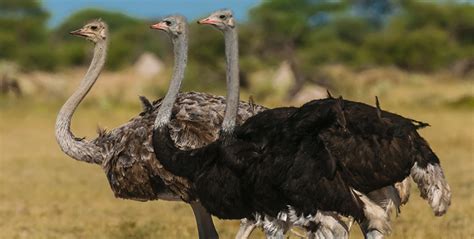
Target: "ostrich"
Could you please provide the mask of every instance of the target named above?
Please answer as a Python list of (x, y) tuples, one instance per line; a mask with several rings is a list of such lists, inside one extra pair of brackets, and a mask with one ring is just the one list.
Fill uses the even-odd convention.
[[(386, 212), (365, 195), (370, 192), (403, 180), (410, 175), (418, 185), (422, 196), (429, 201), (430, 205), (437, 216), (443, 215), (449, 206), (451, 194), (437, 157), (416, 130), (427, 125), (380, 109), (377, 100), (377, 108), (365, 104), (341, 99), (328, 98), (309, 102), (299, 108), (278, 108), (264, 111), (250, 118), (239, 127), (235, 122), (238, 99), (238, 82), (237, 47), (225, 46), (228, 63), (234, 64), (227, 78), (228, 87), (226, 111), (218, 140), (204, 147), (191, 150), (183, 150), (176, 147), (170, 136), (169, 125), (174, 96), (167, 94), (171, 101), (161, 106), (154, 124), (153, 143), (154, 151), (164, 167), (174, 174), (190, 180), (201, 203), (212, 214), (225, 219), (254, 218), (258, 214), (275, 218), (283, 211), (289, 211), (290, 220), (296, 221), (309, 215), (316, 215), (321, 211), (334, 211), (346, 216), (351, 216), (358, 222), (367, 221), (365, 233), (368, 238), (382, 238), (390, 229)], [(235, 25), (228, 11), (219, 11), (204, 20), (223, 31), (226, 39), (236, 38)], [(172, 82), (169, 92), (178, 92), (180, 82)]]
[[(398, 213), (400, 206), (407, 202), (409, 194), (409, 179), (407, 178), (401, 183), (397, 183), (397, 190), (392, 186), (388, 186), (370, 193), (369, 198), (373, 199), (386, 210), (390, 212), (394, 208)], [(318, 220), (319, 229), (316, 235), (332, 235), (332, 237), (340, 238), (344, 235), (348, 236), (349, 229), (352, 223), (348, 225), (341, 225), (342, 221), (339, 216), (329, 212), (326, 212), (318, 215), (319, 221)], [(268, 230), (273, 231), (276, 233), (285, 234), (286, 230), (293, 226), (291, 222), (287, 220), (288, 216), (285, 212), (281, 212), (280, 220), (272, 223), (274, 224), (283, 225), (281, 231), (275, 232), (275, 226), (264, 220), (260, 220), (257, 222), (253, 220), (243, 219), (241, 222), (241, 226), (236, 238), (246, 238), (249, 236), (256, 226), (263, 226)], [(234, 27), (235, 37), (231, 37), (227, 34), (225, 38), (225, 44), (228, 50), (227, 52), (231, 52), (234, 51), (228, 48), (235, 48), (234, 50), (238, 51), (237, 35), (237, 31), (235, 28), (235, 21), (232, 12), (229, 10), (223, 10), (212, 14), (220, 17), (216, 18), (208, 18), (198, 21), (199, 24), (213, 24), (213, 21), (221, 21), (222, 24), (227, 24), (234, 25), (228, 27)], [(299, 220), (297, 226), (304, 226), (310, 224), (311, 217), (307, 220)], [(234, 67), (238, 72), (238, 64), (229, 63), (228, 67)], [(219, 18), (225, 15), (226, 17), (225, 21)], [(232, 58), (227, 60), (231, 62)], [(228, 72), (232, 70), (228, 68)]]
[[(175, 201), (182, 200), (189, 201), (193, 210), (198, 227), (199, 238), (218, 238), (212, 219), (205, 209), (189, 195), (190, 184), (186, 179), (173, 175), (167, 171), (155, 157), (151, 143), (152, 128), (156, 113), (161, 104), (161, 99), (151, 104), (146, 98), (140, 97), (144, 107), (144, 111), (123, 125), (108, 132), (100, 129), (98, 137), (92, 140), (76, 137), (72, 132), (70, 128), (72, 117), (76, 109), (97, 80), (105, 62), (108, 43), (108, 28), (105, 22), (98, 20), (93, 20), (71, 34), (83, 37), (95, 44), (93, 59), (87, 72), (77, 89), (61, 108), (57, 117), (55, 129), (56, 139), (62, 151), (70, 157), (79, 161), (101, 165), (106, 175), (114, 195), (119, 198), (144, 201), (161, 199)], [(202, 146), (214, 140), (217, 136), (225, 106), (224, 98), (202, 93), (191, 92), (178, 95), (171, 125), (174, 129), (172, 136), (178, 146), (187, 149)], [(266, 109), (257, 105), (240, 102), (238, 122), (242, 122), (255, 113)], [(175, 68), (175, 74), (185, 68), (184, 50), (177, 51), (181, 46), (175, 46), (175, 53), (181, 57), (177, 59), (178, 64)], [(184, 64), (179, 62), (184, 59)]]

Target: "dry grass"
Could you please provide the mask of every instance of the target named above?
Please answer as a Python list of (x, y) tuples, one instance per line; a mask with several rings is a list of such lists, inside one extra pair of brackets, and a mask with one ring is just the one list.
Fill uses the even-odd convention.
[[(13, 102), (0, 108), (0, 238), (196, 238), (196, 231), (192, 214), (190, 208), (183, 203), (159, 201), (147, 202), (137, 202), (118, 199), (114, 198), (102, 170), (97, 166), (76, 162), (63, 154), (55, 142), (53, 130), (55, 115), (60, 105), (48, 103), (44, 105), (30, 101)], [(423, 107), (412, 104), (384, 103), (385, 108), (431, 123), (432, 127), (421, 131), (441, 158), (442, 164), (453, 191), (453, 202), (448, 214), (440, 218), (434, 217), (427, 203), (420, 199), (416, 188), (414, 189), (409, 204), (402, 208), (402, 214), (394, 220), (393, 226), (394, 232), (389, 238), (474, 238), (474, 230), (472, 226), (474, 219), (474, 156), (474, 115), (472, 109), (451, 109), (444, 107)], [(101, 108), (91, 104), (85, 107), (81, 107), (73, 122), (74, 131), (79, 135), (94, 136), (97, 124), (113, 128), (128, 120), (138, 112), (138, 102), (131, 107), (109, 108)], [(435, 84), (429, 89), (405, 86), (405, 92), (398, 86), (394, 92), (401, 98), (414, 92), (426, 95), (434, 94), (431, 89), (450, 89), (449, 96), (458, 88), (465, 92), (465, 82), (456, 87), (456, 82), (447, 84)], [(238, 221), (224, 221), (215, 219), (221, 238), (232, 238), (238, 227)], [(359, 230), (355, 228), (353, 232), (353, 238), (361, 238)], [(253, 238), (262, 238), (262, 233), (255, 233)]]

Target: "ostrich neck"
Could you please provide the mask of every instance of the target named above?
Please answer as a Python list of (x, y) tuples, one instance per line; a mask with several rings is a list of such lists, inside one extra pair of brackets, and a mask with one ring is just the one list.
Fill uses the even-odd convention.
[(162, 127), (168, 124), (171, 118), (172, 110), (173, 106), (175, 102), (181, 86), (182, 81), (184, 77), (184, 72), (187, 62), (187, 37), (186, 30), (177, 37), (173, 37), (172, 39), (174, 50), (174, 55), (175, 61), (173, 73), (169, 88), (167, 93), (162, 102), (156, 117), (154, 125), (155, 129)]
[(236, 124), (236, 118), (238, 109), (239, 99), (239, 73), (238, 50), (238, 45), (237, 28), (236, 27), (224, 31), (225, 43), (225, 50), (227, 67), (226, 71), (227, 71), (226, 79), (227, 89), (226, 104), (225, 113), (222, 125), (221, 130), (226, 133), (232, 133), (233, 130)]
[(105, 62), (107, 50), (107, 41), (101, 41), (95, 44), (93, 57), (92, 61), (86, 74), (80, 84), (78, 88), (62, 107), (57, 117), (55, 130), (57, 142), (58, 142), (63, 152), (69, 156), (77, 160), (92, 163), (100, 164), (102, 160), (99, 156), (100, 147), (86, 140), (77, 138), (71, 131), (70, 126), (72, 117), (78, 106), (93, 86), (100, 74)]
[[(179, 176), (189, 177), (192, 175), (189, 170), (194, 168), (194, 166), (190, 165), (187, 160), (183, 160), (179, 157), (175, 157), (176, 153), (182, 151), (175, 146), (175, 142), (171, 138), (169, 128), (167, 126), (171, 119), (172, 109), (181, 85), (184, 75), (184, 70), (186, 66), (187, 56), (187, 36), (184, 31), (178, 38), (173, 38), (173, 42), (175, 58), (175, 65), (173, 74), (169, 89), (160, 107), (155, 120), (152, 141), (154, 151), (157, 157), (165, 167), (168, 170), (173, 174)], [(198, 161), (195, 161), (194, 164)]]

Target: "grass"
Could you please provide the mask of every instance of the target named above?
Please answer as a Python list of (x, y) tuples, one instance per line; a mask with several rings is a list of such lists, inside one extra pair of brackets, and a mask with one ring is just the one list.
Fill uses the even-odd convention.
[[(138, 202), (114, 198), (103, 172), (98, 166), (76, 162), (63, 154), (55, 142), (53, 129), (55, 117), (60, 105), (56, 103), (43, 103), (39, 100), (31, 99), (0, 104), (0, 238), (134, 238), (138, 239), (157, 238), (196, 238), (197, 234), (191, 209), (183, 203), (162, 201)], [(415, 186), (409, 204), (402, 208), (402, 214), (393, 220), (393, 232), (390, 238), (474, 238), (474, 229), (472, 225), (474, 221), (474, 135), (473, 131), (474, 115), (472, 108), (451, 108), (438, 105), (421, 106), (414, 104), (384, 103), (382, 98), (382, 107), (429, 123), (433, 126), (421, 131), (442, 160), (442, 164), (453, 192), (452, 206), (446, 215), (440, 218), (434, 217), (427, 203), (420, 198)], [(79, 109), (73, 120), (73, 131), (82, 136), (94, 137), (97, 124), (113, 129), (139, 112), (138, 100), (126, 107), (101, 108), (90, 102)], [(233, 238), (238, 228), (238, 222), (214, 219), (221, 238)], [(420, 94), (428, 95), (430, 89), (412, 88), (410, 92), (416, 91)], [(362, 238), (358, 229), (354, 227), (351, 238)], [(262, 233), (253, 233), (253, 238), (262, 238)], [(403, 97), (398, 89), (397, 97)]]

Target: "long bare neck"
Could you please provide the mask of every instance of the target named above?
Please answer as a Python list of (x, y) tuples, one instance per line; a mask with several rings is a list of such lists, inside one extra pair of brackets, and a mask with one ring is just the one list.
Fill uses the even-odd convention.
[(187, 61), (187, 54), (188, 48), (187, 33), (185, 29), (179, 36), (172, 38), (173, 45), (174, 49), (174, 56), (175, 60), (173, 73), (169, 88), (167, 93), (162, 102), (155, 121), (154, 126), (155, 129), (160, 128), (166, 125), (170, 122), (172, 111), (173, 106), (175, 102), (181, 86), (182, 81), (184, 77), (184, 72), (186, 67)]
[(77, 89), (61, 108), (57, 117), (55, 129), (56, 139), (62, 150), (65, 153), (76, 160), (100, 164), (102, 160), (99, 147), (86, 140), (77, 138), (71, 131), (70, 126), (72, 117), (78, 106), (93, 86), (100, 74), (105, 62), (107, 50), (107, 41), (99, 41), (95, 46), (93, 59), (86, 74)]
[(222, 125), (221, 130), (226, 133), (232, 133), (234, 128), (236, 124), (236, 119), (238, 111), (239, 97), (239, 73), (238, 50), (238, 42), (237, 29), (236, 27), (229, 29), (224, 31), (225, 43), (225, 48), (227, 68), (227, 73), (226, 77), (227, 89), (226, 104), (225, 113)]

